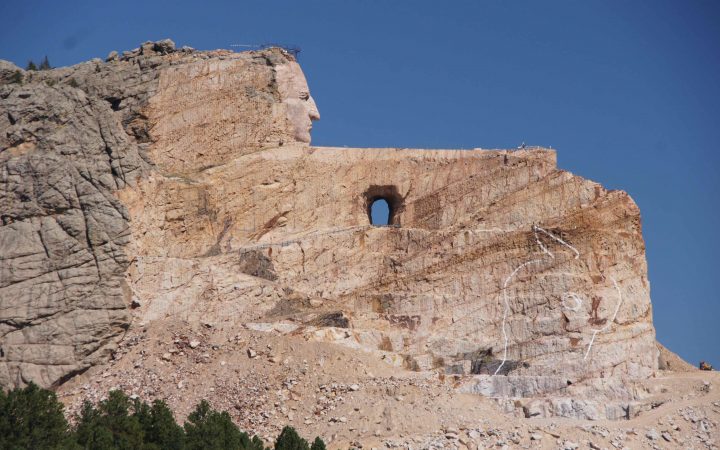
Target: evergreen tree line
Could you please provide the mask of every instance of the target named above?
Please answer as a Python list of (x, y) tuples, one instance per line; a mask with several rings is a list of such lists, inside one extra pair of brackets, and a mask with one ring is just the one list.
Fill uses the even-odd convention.
[(111, 391), (107, 399), (95, 405), (87, 401), (83, 405), (74, 426), (69, 425), (63, 413), (63, 404), (57, 400), (55, 393), (31, 384), (24, 388), (18, 388), (6, 393), (0, 388), (0, 449), (16, 450), (27, 449), (77, 450), (81, 449), (108, 450), (272, 450), (325, 450), (325, 443), (318, 437), (311, 445), (291, 427), (286, 426), (278, 437), (273, 447), (266, 448), (257, 436), (251, 438), (233, 423), (228, 412), (216, 411), (204, 400), (199, 403), (182, 427), (177, 423), (172, 412), (163, 400), (155, 400), (151, 405), (138, 399), (131, 399), (121, 391)]
[(45, 56), (41, 63), (37, 66), (34, 61), (30, 60), (29, 61), (26, 67), (26, 70), (49, 70), (53, 68), (50, 64), (47, 56)]

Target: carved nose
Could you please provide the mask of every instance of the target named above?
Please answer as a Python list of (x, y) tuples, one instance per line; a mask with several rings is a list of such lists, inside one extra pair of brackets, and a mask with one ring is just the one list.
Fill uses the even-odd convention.
[(308, 98), (309, 106), (310, 106), (308, 114), (311, 121), (315, 121), (320, 120), (320, 114), (318, 110), (317, 106), (313, 98), (311, 96)]

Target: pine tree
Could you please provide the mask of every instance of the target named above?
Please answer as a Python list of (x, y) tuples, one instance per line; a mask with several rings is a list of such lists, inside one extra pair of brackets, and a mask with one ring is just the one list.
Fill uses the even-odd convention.
[[(177, 424), (172, 412), (164, 401), (156, 400), (150, 405), (138, 399), (130, 400), (122, 391), (111, 391), (106, 399), (95, 405), (86, 401), (77, 417), (75, 429), (70, 428), (63, 414), (63, 405), (57, 399), (54, 393), (31, 384), (26, 389), (16, 389), (6, 394), (0, 388), (0, 449), (101, 450), (206, 450), (265, 450), (262, 440), (255, 436), (251, 439), (233, 423), (229, 413), (214, 411), (204, 399), (190, 415), (183, 428)], [(292, 428), (285, 428), (275, 447), (290, 450), (309, 450), (307, 442), (300, 438)], [(324, 444), (318, 437), (313, 444), (312, 450), (325, 450)]]
[(185, 448), (185, 433), (183, 428), (177, 424), (172, 412), (164, 401), (160, 400), (155, 400), (151, 407), (146, 403), (136, 400), (135, 407), (135, 414), (143, 429), (144, 435), (145, 449), (155, 448), (166, 450), (181, 450)]
[(38, 69), (35, 63), (31, 60), (29, 60), (27, 66), (26, 65), (26, 70), (30, 71), (30, 70), (34, 71), (38, 70)]
[(47, 56), (45, 56), (39, 67), (39, 70), (48, 70), (52, 69)]
[(143, 431), (137, 416), (129, 414), (131, 403), (128, 397), (120, 391), (111, 391), (107, 400), (101, 401), (96, 409), (91, 403), (87, 402), (83, 405), (76, 429), (76, 441), (85, 448), (94, 449), (102, 449), (109, 448), (125, 450), (138, 449), (142, 448), (143, 440)]
[(285, 426), (278, 437), (275, 443), (274, 450), (309, 450), (309, 446), (307, 441), (299, 436), (295, 429), (289, 426)]
[(220, 413), (212, 409), (207, 401), (202, 400), (188, 417), (184, 425), (186, 436), (186, 449), (191, 450), (244, 450), (249, 447), (250, 440), (247, 434), (240, 431), (226, 411)]
[(72, 448), (71, 438), (67, 422), (63, 414), (63, 406), (52, 391), (42, 389), (32, 383), (23, 389), (14, 389), (6, 395), (0, 388), (0, 449), (20, 449), (29, 448), (55, 449)]
[(256, 434), (252, 439), (249, 446), (246, 448), (249, 450), (266, 450), (263, 442)]
[(324, 442), (320, 437), (316, 437), (313, 443), (310, 448), (310, 450), (326, 450), (326, 447)]

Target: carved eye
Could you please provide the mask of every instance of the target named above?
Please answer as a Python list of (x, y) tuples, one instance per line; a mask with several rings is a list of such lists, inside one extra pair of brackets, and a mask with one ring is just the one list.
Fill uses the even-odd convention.
[(301, 92), (299, 96), (300, 99), (303, 100), (308, 100), (309, 98), (309, 93), (307, 92)]

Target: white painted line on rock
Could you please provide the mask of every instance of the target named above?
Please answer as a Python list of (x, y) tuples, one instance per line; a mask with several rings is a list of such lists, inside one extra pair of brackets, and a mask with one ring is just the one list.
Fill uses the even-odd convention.
[(506, 279), (503, 285), (503, 296), (505, 305), (502, 322), (502, 331), (504, 339), (504, 344), (503, 359), (501, 363), (498, 367), (493, 375), (497, 375), (497, 374), (506, 362), (507, 358), (508, 338), (506, 330), (506, 320), (509, 309), (509, 302), (507, 297), (507, 293), (506, 289), (509, 282), (517, 273), (519, 270), (528, 265), (540, 262), (543, 260), (541, 259), (537, 259), (528, 261), (518, 266)]
[(549, 256), (554, 259), (554, 257), (553, 253), (548, 250), (544, 245), (539, 238), (537, 231), (540, 228), (534, 225), (532, 227), (536, 243), (541, 248), (543, 252)]
[[(520, 265), (508, 276), (503, 284), (503, 297), (505, 305), (502, 322), (502, 331), (504, 342), (503, 358), (501, 363), (492, 376), (497, 375), (507, 360), (507, 351), (509, 340), (507, 333), (506, 326), (507, 315), (509, 310), (509, 302), (507, 296), (507, 287), (510, 281), (517, 273), (521, 269), (528, 265), (542, 262), (542, 259), (535, 259), (526, 262)], [(581, 253), (574, 247), (559, 237), (538, 226), (533, 224), (532, 228), (536, 242), (543, 252), (552, 259), (556, 256), (548, 249), (547, 249), (540, 239), (537, 232), (540, 231), (559, 243), (567, 247), (575, 253), (574, 259), (578, 259)], [(581, 306), (581, 301), (576, 294), (571, 293), (576, 302), (576, 311)]]
[(554, 255), (548, 250), (545, 247), (540, 241), (537, 235), (537, 230), (542, 232), (556, 241), (572, 250), (575, 254), (575, 259), (578, 259), (581, 253), (574, 247), (559, 237), (538, 226), (533, 225), (533, 230), (535, 234), (536, 240), (539, 245), (544, 252), (550, 255), (550, 257), (554, 258)]
[[(566, 309), (575, 312), (579, 311), (582, 305), (582, 298), (577, 293), (571, 292), (565, 292), (561, 297), (562, 306)], [(575, 306), (573, 307), (567, 305), (566, 302), (567, 299), (571, 299), (575, 301)]]
[(321, 230), (302, 235), (294, 239), (284, 241), (253, 244), (238, 247), (233, 249), (233, 251), (243, 252), (251, 250), (262, 249), (273, 247), (285, 247), (294, 244), (300, 243), (309, 239), (321, 236), (326, 236), (353, 231), (372, 228), (372, 225), (362, 225), (358, 226), (355, 226), (325, 230)]

